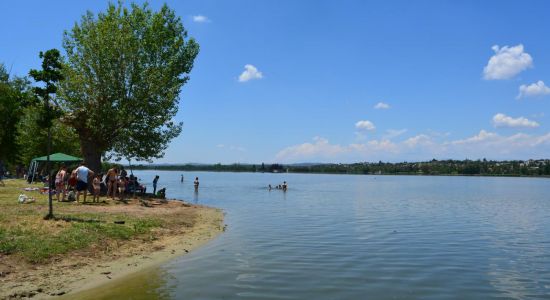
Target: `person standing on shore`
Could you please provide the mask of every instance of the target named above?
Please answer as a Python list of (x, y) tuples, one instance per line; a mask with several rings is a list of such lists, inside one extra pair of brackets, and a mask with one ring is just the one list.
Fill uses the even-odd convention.
[(156, 193), (157, 185), (159, 179), (159, 175), (156, 175), (153, 181), (153, 195), (157, 194)]
[(62, 200), (60, 201), (65, 201), (65, 181), (67, 172), (66, 171), (66, 167), (63, 163), (60, 168), (55, 177), (56, 198), (59, 203), (60, 199), (60, 194), (62, 194)]
[(77, 183), (76, 184), (77, 193), (76, 198), (76, 202), (79, 202), (80, 193), (83, 192), (83, 203), (87, 202), (86, 201), (87, 194), (88, 190), (88, 178), (94, 176), (94, 172), (87, 168), (84, 162), (82, 162), (78, 168), (76, 170)]
[(100, 191), (101, 187), (100, 185), (101, 183), (101, 179), (102, 175), (100, 174), (99, 174), (93, 178), (93, 192), (94, 190), (93, 198), (93, 202), (99, 202)]
[(120, 176), (120, 179), (118, 183), (119, 191), (119, 197), (120, 201), (124, 201), (125, 199), (126, 188), (128, 183), (128, 182), (125, 177)]
[(123, 177), (127, 177), (127, 172), (122, 164), (121, 166), (120, 164), (120, 176)]
[(106, 175), (107, 187), (107, 196), (108, 198), (112, 191), (112, 199), (114, 199), (116, 195), (117, 187), (117, 182), (118, 170), (116, 167), (112, 167), (114, 168), (109, 169)]

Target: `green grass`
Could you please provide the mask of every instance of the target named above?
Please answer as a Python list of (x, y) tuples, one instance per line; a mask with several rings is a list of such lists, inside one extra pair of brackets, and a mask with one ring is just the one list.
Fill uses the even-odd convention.
[[(18, 256), (31, 263), (44, 263), (54, 256), (68, 253), (72, 251), (104, 247), (113, 241), (125, 241), (133, 239), (151, 239), (152, 233), (155, 229), (165, 227), (168, 223), (163, 219), (151, 216), (136, 216), (129, 214), (102, 212), (86, 212), (87, 206), (68, 203), (54, 203), (54, 210), (57, 220), (43, 220), (48, 207), (45, 195), (41, 195), (36, 192), (23, 192), (21, 188), (28, 186), (23, 180), (11, 180), (6, 182), (6, 186), (0, 188), (0, 254), (11, 256)], [(26, 204), (19, 204), (16, 199), (20, 193), (24, 193), (37, 199), (36, 203)], [(114, 221), (124, 221), (124, 224), (115, 224)], [(115, 204), (107, 204), (103, 206), (112, 206)]]

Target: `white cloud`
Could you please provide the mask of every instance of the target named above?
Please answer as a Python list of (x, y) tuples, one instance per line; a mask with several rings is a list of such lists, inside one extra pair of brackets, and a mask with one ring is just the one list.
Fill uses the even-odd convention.
[(481, 130), (477, 135), (464, 139), (452, 141), (450, 144), (457, 145), (466, 144), (470, 144), (482, 142), (490, 141), (499, 136), (495, 133), (488, 132), (484, 130)]
[(509, 79), (513, 77), (528, 68), (533, 66), (533, 62), (532, 58), (528, 53), (524, 52), (524, 48), (522, 44), (510, 47), (506, 46), (501, 48), (497, 45), (493, 46), (492, 49), (495, 53), (490, 59), (488, 63), (484, 68), (484, 79), (489, 80)]
[(374, 107), (374, 109), (389, 109), (390, 107), (390, 105), (386, 103), (382, 102), (377, 103)]
[(481, 130), (479, 134), (469, 138), (453, 141), (449, 143), (449, 155), (460, 158), (460, 154), (464, 158), (476, 158), (489, 157), (493, 159), (523, 159), (546, 156), (550, 148), (550, 132), (543, 135), (530, 135), (522, 133), (518, 133), (510, 136), (502, 136), (494, 133)]
[(433, 141), (431, 137), (425, 134), (421, 134), (416, 136), (415, 136), (408, 139), (403, 142), (403, 144), (409, 147), (426, 146), (432, 145)]
[(529, 120), (528, 119), (523, 117), (513, 118), (504, 114), (500, 113), (497, 113), (493, 118), (493, 123), (495, 127), (507, 127), (518, 128), (516, 127), (533, 128), (540, 126), (537, 122)]
[(362, 121), (358, 121), (355, 125), (356, 128), (360, 130), (368, 130), (370, 131), (375, 130), (375, 127), (373, 123), (367, 120), (360, 120)]
[(211, 20), (207, 17), (203, 15), (194, 15), (196, 16), (192, 16), (193, 22), (200, 23), (209, 23), (210, 21)]
[(408, 129), (402, 129), (398, 130), (394, 129), (388, 129), (384, 135), (383, 136), (384, 139), (388, 139), (389, 140), (397, 137), (400, 136), (408, 131)]
[(540, 157), (545, 157), (550, 150), (550, 132), (542, 135), (531, 135), (523, 133), (519, 133), (508, 136), (502, 136), (496, 133), (483, 130), (470, 137), (455, 140), (447, 141), (442, 137), (437, 137), (425, 134), (418, 135), (399, 142), (394, 142), (387, 139), (371, 140), (361, 143), (352, 143), (348, 145), (331, 144), (327, 139), (318, 137), (314, 138), (314, 142), (296, 145), (285, 148), (277, 153), (275, 160), (282, 163), (311, 161), (322, 162), (347, 162), (376, 161), (380, 160), (387, 161), (420, 161), (434, 158), (441, 159), (466, 159), (479, 159), (483, 158), (496, 159), (524, 159)]
[(254, 79), (259, 79), (263, 78), (263, 74), (254, 66), (250, 64), (246, 64), (244, 67), (245, 69), (239, 77), (239, 82), (245, 82)]
[(334, 157), (347, 151), (345, 148), (339, 145), (331, 145), (326, 138), (316, 137), (313, 139), (315, 143), (305, 143), (298, 145), (288, 147), (280, 151), (276, 156), (276, 160), (281, 160), (290, 161), (298, 159), (306, 159), (310, 157)]
[(517, 97), (516, 98), (518, 99), (526, 97), (531, 97), (549, 95), (550, 93), (550, 89), (543, 81), (539, 80), (538, 82), (528, 85), (521, 85), (519, 88), (519, 93)]

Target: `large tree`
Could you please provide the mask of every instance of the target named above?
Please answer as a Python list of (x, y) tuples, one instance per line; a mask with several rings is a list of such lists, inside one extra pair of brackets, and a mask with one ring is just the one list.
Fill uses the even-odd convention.
[(62, 100), (61, 104), (66, 113), (62, 120), (75, 129), (79, 137), (83, 156), (92, 169), (99, 170), (102, 155), (108, 154), (133, 159), (142, 160), (161, 157), (169, 142), (181, 132), (182, 124), (172, 121), (178, 110), (180, 89), (188, 81), (194, 60), (199, 51), (199, 45), (191, 38), (187, 38), (187, 33), (179, 17), (166, 4), (157, 12), (152, 11), (147, 4), (140, 6), (133, 3), (128, 9), (121, 3), (109, 5), (106, 12), (100, 13), (96, 16), (89, 11), (70, 31), (65, 31), (63, 43), (67, 56), (64, 71), (65, 79), (62, 83), (59, 95)]
[(9, 74), (3, 64), (0, 64), (0, 160), (12, 164), (17, 161), (18, 146), (16, 142), (16, 127), (23, 113), (24, 107), (30, 104), (30, 86), (27, 79), (15, 77), (10, 78)]
[[(44, 156), (47, 148), (47, 128), (41, 126), (43, 115), (43, 104), (41, 105), (32, 105), (27, 107), (22, 110), (22, 115), (16, 127), (16, 139), (18, 159), (21, 163), (28, 164), (34, 158), (40, 156)], [(74, 129), (65, 125), (58, 119), (52, 120), (51, 135), (52, 139), (51, 150), (52, 153), (60, 152), (79, 157), (81, 157), (79, 140)]]

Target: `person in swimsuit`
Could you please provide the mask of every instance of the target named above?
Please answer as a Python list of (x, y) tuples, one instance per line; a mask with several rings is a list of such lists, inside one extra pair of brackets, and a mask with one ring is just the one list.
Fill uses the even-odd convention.
[(60, 193), (62, 196), (62, 200), (60, 201), (65, 201), (65, 178), (67, 173), (66, 171), (66, 167), (63, 163), (60, 168), (55, 177), (56, 197), (56, 198), (59, 203), (60, 199)]
[(93, 189), (94, 193), (93, 198), (93, 202), (99, 202), (99, 199), (101, 187), (101, 180), (102, 176), (103, 175), (99, 174), (93, 179)]
[(128, 183), (126, 177), (122, 177), (121, 175), (119, 182), (118, 181), (119, 196), (121, 201), (124, 201), (125, 199), (125, 195), (127, 183)]
[(106, 175), (107, 187), (107, 197), (109, 197), (112, 191), (112, 199), (114, 199), (116, 195), (117, 187), (117, 182), (118, 170), (116, 167), (109, 169)]
[(199, 186), (199, 180), (197, 176), (194, 181), (194, 188), (197, 190)]

